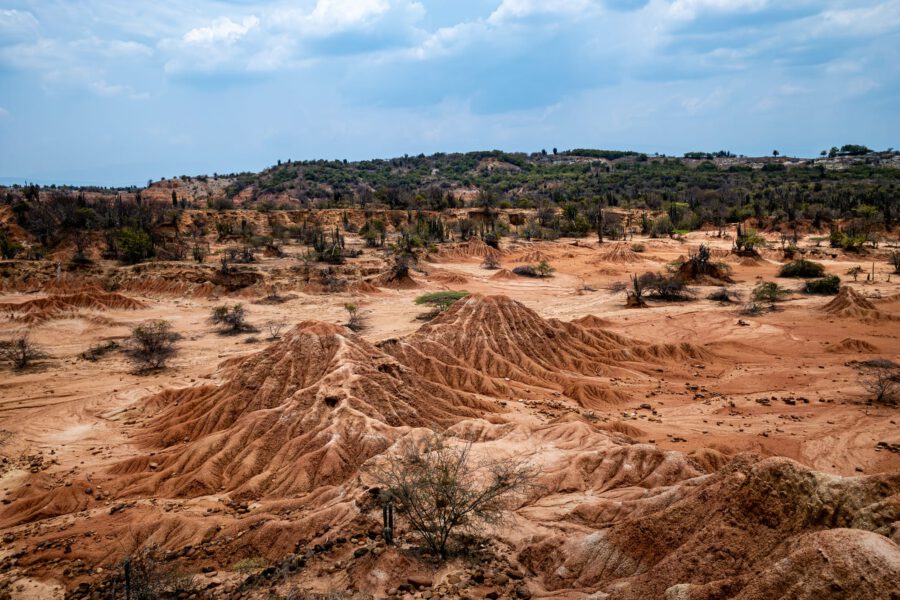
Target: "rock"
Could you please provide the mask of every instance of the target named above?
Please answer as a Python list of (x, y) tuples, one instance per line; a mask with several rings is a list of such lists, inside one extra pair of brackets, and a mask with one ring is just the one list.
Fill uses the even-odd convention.
[(490, 600), (496, 600), (500, 597), (500, 593), (499, 592), (495, 590), (490, 590), (492, 591), (487, 592), (485, 596), (485, 598), (489, 599)]
[(361, 548), (357, 548), (354, 552), (354, 558), (360, 558), (364, 556), (369, 553), (369, 548), (365, 547), (359, 547)]
[(425, 575), (412, 575), (407, 578), (407, 582), (413, 586), (417, 588), (428, 588), (432, 587), (433, 583), (432, 579)]
[(515, 592), (516, 597), (525, 600), (529, 600), (531, 597), (531, 593), (527, 587), (521, 585), (516, 587)]

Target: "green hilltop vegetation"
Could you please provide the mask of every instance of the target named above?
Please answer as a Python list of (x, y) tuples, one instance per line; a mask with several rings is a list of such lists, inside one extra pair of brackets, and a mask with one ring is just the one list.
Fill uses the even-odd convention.
[[(52, 248), (75, 232), (104, 232), (116, 254), (126, 253), (132, 262), (156, 255), (162, 227), (176, 223), (179, 212), (196, 209), (225, 212), (238, 208), (265, 212), (300, 209), (381, 209), (414, 213), (464, 208), (477, 210), (489, 218), (479, 234), (489, 243), (510, 231), (490, 215), (499, 210), (525, 210), (513, 233), (529, 238), (588, 235), (592, 230), (615, 239), (627, 228), (637, 226), (646, 234), (670, 235), (707, 226), (723, 227), (729, 223), (747, 223), (759, 229), (796, 231), (801, 227), (828, 232), (832, 245), (852, 249), (877, 240), (894, 227), (900, 211), (900, 152), (873, 152), (864, 146), (847, 145), (829, 150), (816, 159), (788, 158), (775, 151), (768, 157), (741, 157), (727, 151), (691, 152), (679, 158), (624, 151), (588, 149), (527, 153), (494, 151), (410, 156), (350, 162), (342, 160), (282, 161), (258, 173), (179, 177), (151, 182), (143, 189), (40, 187), (33, 185), (0, 188), (0, 209), (8, 205), (7, 224), (0, 224), (0, 245), (6, 258), (16, 254), (10, 222), (34, 236), (43, 248)], [(426, 238), (443, 241), (446, 225), (455, 228), (457, 240), (479, 233), (467, 219), (447, 223), (417, 217)], [(372, 222), (364, 227), (375, 242), (385, 244), (384, 224)], [(302, 233), (324, 247), (326, 234), (339, 241), (338, 232), (315, 231)], [(620, 222), (622, 209), (641, 210), (640, 224)]]

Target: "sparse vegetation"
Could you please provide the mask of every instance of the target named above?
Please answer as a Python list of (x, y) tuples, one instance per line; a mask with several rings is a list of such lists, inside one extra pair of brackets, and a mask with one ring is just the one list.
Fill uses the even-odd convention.
[(240, 333), (251, 329), (246, 321), (246, 311), (242, 304), (235, 304), (231, 306), (223, 305), (215, 307), (212, 311), (210, 318), (210, 322), (222, 327), (223, 333), (232, 334)]
[(779, 277), (788, 278), (819, 278), (823, 277), (825, 273), (824, 266), (818, 263), (804, 259), (799, 259), (790, 262), (782, 266), (779, 272)]
[(269, 339), (275, 340), (280, 338), (282, 331), (287, 327), (287, 322), (283, 319), (273, 319), (266, 322), (265, 325), (266, 328), (269, 333)]
[(431, 319), (438, 314), (447, 310), (457, 301), (470, 295), (467, 291), (442, 291), (438, 292), (428, 293), (420, 296), (415, 299), (416, 305), (430, 305), (434, 307), (433, 313), (428, 313)]
[(81, 358), (93, 362), (98, 360), (107, 354), (116, 350), (120, 349), (120, 344), (113, 340), (111, 340), (104, 343), (94, 345), (81, 353)]
[(860, 382), (870, 395), (870, 400), (874, 403), (895, 406), (900, 398), (900, 365), (887, 359), (880, 358), (862, 362), (863, 371), (860, 380)]
[(790, 294), (790, 290), (785, 289), (774, 282), (762, 282), (753, 288), (752, 297), (753, 302), (772, 305), (782, 300)]
[(125, 592), (122, 597), (128, 597), (132, 600), (158, 600), (162, 598), (186, 598), (196, 596), (199, 592), (192, 576), (180, 573), (174, 566), (168, 564), (159, 556), (156, 547), (149, 547), (129, 557), (123, 562), (120, 579), (120, 586)]
[(488, 253), (481, 264), (482, 268), (490, 270), (495, 270), (500, 268), (501, 266), (499, 259), (492, 253)]
[(0, 362), (4, 362), (8, 363), (16, 370), (23, 370), (31, 366), (36, 362), (48, 357), (48, 354), (39, 346), (29, 339), (28, 334), (23, 334), (8, 340), (0, 341)]
[(344, 305), (344, 307), (348, 314), (348, 321), (346, 325), (349, 329), (355, 332), (361, 332), (365, 327), (365, 320), (358, 305), (354, 303), (348, 303)]
[(140, 324), (133, 329), (129, 341), (129, 353), (139, 372), (161, 369), (165, 367), (167, 362), (176, 352), (175, 342), (179, 337), (173, 332), (170, 322), (163, 320), (151, 320)]
[(526, 491), (532, 486), (535, 473), (522, 462), (510, 458), (476, 462), (471, 456), (472, 442), (454, 442), (440, 434), (434, 434), (417, 443), (410, 441), (401, 444), (398, 455), (369, 470), (383, 488), (384, 497), (394, 503), (400, 515), (404, 517), (410, 529), (418, 533), (425, 545), (440, 558), (446, 558), (451, 553), (453, 537), (461, 532), (484, 533), (483, 528), (500, 522), (514, 497)]
[(889, 262), (893, 268), (895, 274), (900, 274), (900, 252), (893, 251), (889, 258)]
[(710, 300), (726, 304), (736, 303), (741, 301), (741, 295), (738, 291), (730, 289), (726, 287), (721, 287), (710, 294), (706, 297)]
[(804, 292), (809, 294), (834, 295), (838, 293), (841, 285), (840, 278), (837, 276), (830, 276), (822, 278), (807, 281), (804, 286)]

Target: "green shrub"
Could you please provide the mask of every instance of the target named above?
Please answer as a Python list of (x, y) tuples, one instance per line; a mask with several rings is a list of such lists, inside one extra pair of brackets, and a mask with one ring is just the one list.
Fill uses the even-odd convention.
[(752, 298), (754, 302), (763, 302), (772, 304), (781, 300), (791, 292), (774, 282), (762, 282), (753, 289)]
[(830, 276), (805, 282), (804, 291), (809, 294), (836, 295), (840, 288), (840, 278), (837, 276)]
[(792, 278), (821, 278), (826, 274), (822, 264), (803, 259), (798, 259), (783, 265), (779, 272), (779, 277)]
[(128, 227), (124, 227), (119, 232), (117, 238), (118, 248), (121, 254), (123, 261), (129, 264), (135, 264), (152, 256), (153, 246), (150, 237), (145, 231)]
[(418, 297), (415, 300), (415, 304), (420, 305), (427, 304), (435, 306), (441, 311), (444, 311), (451, 307), (455, 302), (469, 295), (468, 291), (443, 291), (439, 292), (428, 293)]

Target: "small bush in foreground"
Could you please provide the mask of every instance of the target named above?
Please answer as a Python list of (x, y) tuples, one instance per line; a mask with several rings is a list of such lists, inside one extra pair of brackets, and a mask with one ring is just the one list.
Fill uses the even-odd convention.
[(819, 278), (823, 277), (825, 273), (824, 266), (819, 263), (803, 259), (799, 259), (790, 262), (782, 266), (779, 272), (779, 277), (790, 278)]
[(419, 444), (410, 441), (403, 445), (398, 456), (372, 469), (371, 474), (382, 486), (385, 499), (393, 502), (412, 530), (418, 533), (429, 548), (441, 558), (447, 558), (454, 535), (464, 531), (479, 532), (486, 526), (500, 522), (509, 506), (511, 498), (532, 486), (534, 472), (522, 463), (512, 459), (475, 463), (471, 457), (472, 442), (452, 443), (440, 434), (434, 434)]
[(175, 341), (179, 338), (172, 330), (170, 322), (163, 320), (150, 320), (135, 327), (129, 340), (130, 348), (129, 354), (139, 371), (145, 371), (165, 368), (167, 360), (176, 354)]
[(35, 362), (48, 356), (42, 349), (31, 341), (27, 335), (22, 335), (10, 340), (0, 341), (0, 361), (9, 362), (15, 370), (22, 370), (27, 368)]
[(838, 294), (840, 287), (840, 278), (837, 276), (824, 277), (824, 278), (807, 281), (804, 286), (804, 292), (810, 294), (833, 295)]

